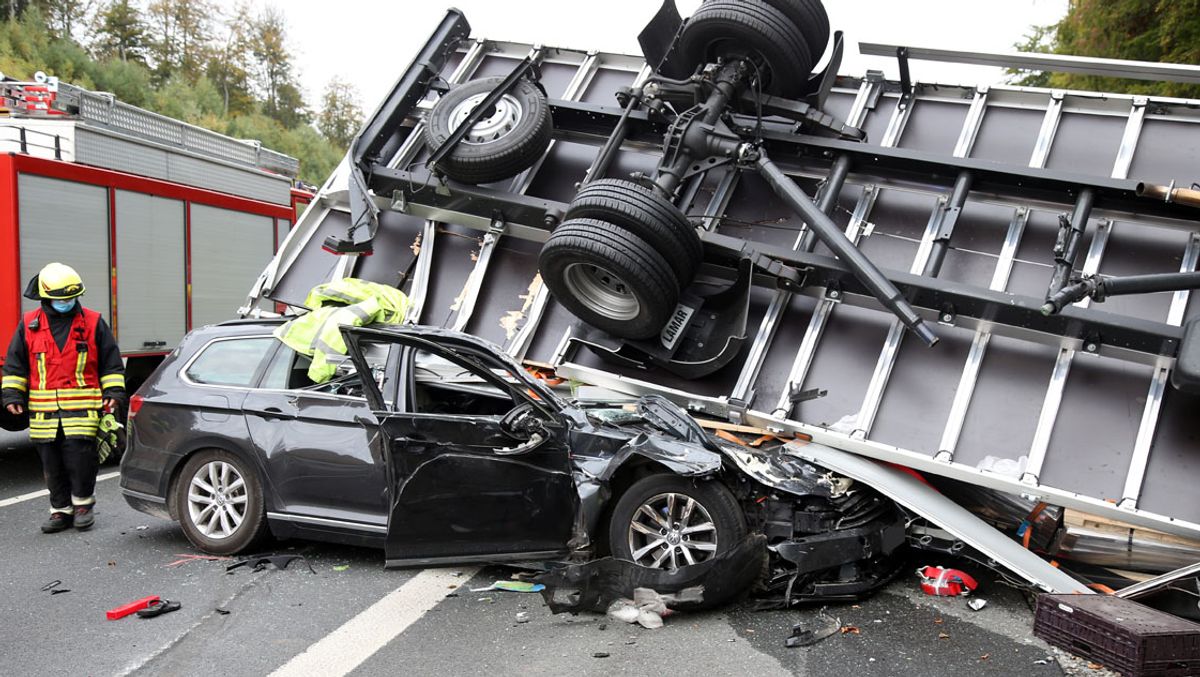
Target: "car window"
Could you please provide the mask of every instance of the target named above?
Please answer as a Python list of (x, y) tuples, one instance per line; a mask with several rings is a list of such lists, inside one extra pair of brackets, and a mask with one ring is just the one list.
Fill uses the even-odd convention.
[(239, 386), (245, 387), (250, 385), (259, 367), (276, 340), (270, 337), (254, 337), (220, 340), (209, 343), (202, 351), (199, 356), (190, 363), (185, 372), (188, 379), (196, 383), (212, 385)]
[[(263, 377), (259, 388), (277, 390), (300, 390), (358, 397), (365, 397), (361, 381), (354, 363), (348, 356), (332, 360), (336, 367), (335, 374), (327, 381), (317, 384), (309, 378), (308, 371), (312, 358), (296, 352), (287, 346), (281, 345)], [(383, 392), (387, 392), (386, 385), (386, 367), (390, 346), (386, 344), (365, 344), (365, 355), (377, 382)]]
[[(483, 416), (496, 416), (505, 414), (517, 404), (510, 392), (501, 389), (486, 380), (479, 374), (437, 355), (421, 350), (413, 350), (409, 401), (411, 413)], [(493, 373), (497, 378), (511, 383), (518, 381), (506, 370), (494, 368)]]

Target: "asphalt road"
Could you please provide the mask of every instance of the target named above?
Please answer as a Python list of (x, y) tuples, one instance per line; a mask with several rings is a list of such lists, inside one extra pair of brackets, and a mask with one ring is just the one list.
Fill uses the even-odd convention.
[[(981, 612), (969, 611), (963, 599), (934, 599), (920, 593), (913, 577), (903, 577), (869, 601), (824, 610), (848, 629), (810, 648), (788, 649), (783, 644), (794, 623), (818, 623), (819, 609), (755, 612), (748, 601), (718, 611), (673, 615), (662, 629), (648, 630), (595, 615), (552, 615), (537, 594), (469, 591), (512, 574), (502, 568), (384, 571), (379, 551), (304, 542), (276, 543), (276, 552), (303, 554), (313, 571), (298, 561), (285, 570), (224, 570), (228, 562), (180, 559), (195, 553), (176, 524), (134, 512), (120, 499), (116, 478), (99, 482), (96, 526), (90, 531), (44, 535), (37, 529), (49, 506), (44, 496), (13, 503), (11, 499), (43, 488), (35, 453), (18, 438), (0, 436), (0, 537), (3, 571), (0, 581), (0, 645), (4, 674), (89, 674), (218, 675), (279, 674), (432, 675), (579, 674), (659, 674), (669, 672), (882, 676), (903, 675), (943, 676), (1103, 674), (1063, 658), (1031, 634), (1032, 615), (1023, 596), (981, 571), (981, 596), (990, 602)], [(151, 594), (182, 602), (181, 611), (151, 619), (105, 620), (105, 610)], [(52, 594), (42, 588), (56, 579), (67, 592)]]

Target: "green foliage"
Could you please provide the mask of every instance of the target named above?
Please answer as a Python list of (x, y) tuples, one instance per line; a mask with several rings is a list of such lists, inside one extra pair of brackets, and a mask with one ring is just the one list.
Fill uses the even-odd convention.
[(357, 101), (358, 95), (353, 86), (335, 77), (327, 85), (322, 97), (321, 110), (317, 119), (317, 127), (327, 138), (346, 148), (362, 124), (363, 113)]
[[(1034, 28), (1025, 41), (1014, 45), (1020, 50), (1140, 61), (1200, 64), (1200, 0), (1071, 0), (1066, 16), (1056, 24)], [(1200, 86), (1178, 83), (1108, 78), (1072, 73), (1039, 73), (1023, 74), (1010, 70), (1014, 83), (1066, 89), (1078, 89), (1189, 98), (1200, 98)]]
[[(349, 137), (344, 133), (345, 125), (312, 127), (312, 114), (297, 83), (282, 14), (270, 7), (255, 16), (248, 1), (221, 17), (211, 0), (0, 0), (0, 72), (15, 79), (30, 80), (38, 70), (84, 88), (110, 92), (122, 101), (241, 139), (252, 139), (300, 160), (300, 180), (321, 184), (343, 156)], [(340, 106), (361, 116), (353, 90), (342, 87)]]

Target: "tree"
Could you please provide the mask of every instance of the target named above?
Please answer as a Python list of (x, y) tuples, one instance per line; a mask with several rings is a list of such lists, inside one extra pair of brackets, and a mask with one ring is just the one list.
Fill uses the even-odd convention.
[(130, 0), (113, 0), (98, 12), (92, 45), (93, 53), (102, 58), (114, 58), (124, 61), (132, 61), (144, 63), (147, 40), (146, 26), (140, 11)]
[(74, 39), (76, 30), (85, 27), (87, 17), (95, 10), (96, 0), (38, 0), (32, 4), (38, 6), (46, 20), (47, 26), (55, 37), (66, 39)]
[[(1071, 0), (1066, 17), (1054, 25), (1035, 28), (1028, 41), (1017, 45), (1030, 51), (1155, 62), (1200, 64), (1200, 0)], [(1200, 98), (1200, 86), (1180, 83), (1130, 80), (1069, 73), (1037, 73), (1021, 76), (1015, 82), (1068, 89), (1081, 89), (1192, 98)]]
[(147, 14), (151, 38), (149, 51), (157, 74), (164, 82), (172, 73), (179, 72), (193, 82), (203, 75), (203, 66), (206, 62), (211, 38), (211, 18), (215, 12), (211, 0), (155, 0), (148, 5)]
[(287, 46), (286, 23), (281, 13), (274, 6), (267, 6), (253, 24), (254, 47), (253, 54), (259, 65), (260, 85), (264, 94), (265, 104), (264, 111), (268, 116), (286, 124), (306, 120), (308, 114), (293, 78), (291, 56)]
[(324, 136), (340, 148), (346, 149), (362, 124), (363, 113), (358, 101), (358, 91), (349, 83), (336, 77), (327, 84), (322, 97), (321, 109), (317, 119), (317, 127)]
[(222, 32), (213, 47), (206, 70), (207, 76), (223, 95), (223, 114), (244, 114), (254, 111), (255, 101), (251, 88), (252, 20), (249, 3), (241, 1), (223, 22)]

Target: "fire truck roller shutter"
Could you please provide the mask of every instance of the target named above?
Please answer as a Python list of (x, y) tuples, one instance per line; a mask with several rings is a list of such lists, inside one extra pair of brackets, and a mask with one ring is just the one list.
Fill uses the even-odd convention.
[(115, 194), (116, 238), (116, 265), (118, 272), (117, 319), (117, 337), (124, 353), (166, 352), (177, 345), (186, 331), (186, 299), (184, 202), (119, 189)]
[(196, 327), (233, 319), (251, 287), (261, 272), (264, 261), (269, 261), (274, 250), (274, 223), (272, 218), (192, 203), (191, 209), (190, 251), (191, 255), (192, 305), (192, 326)]

